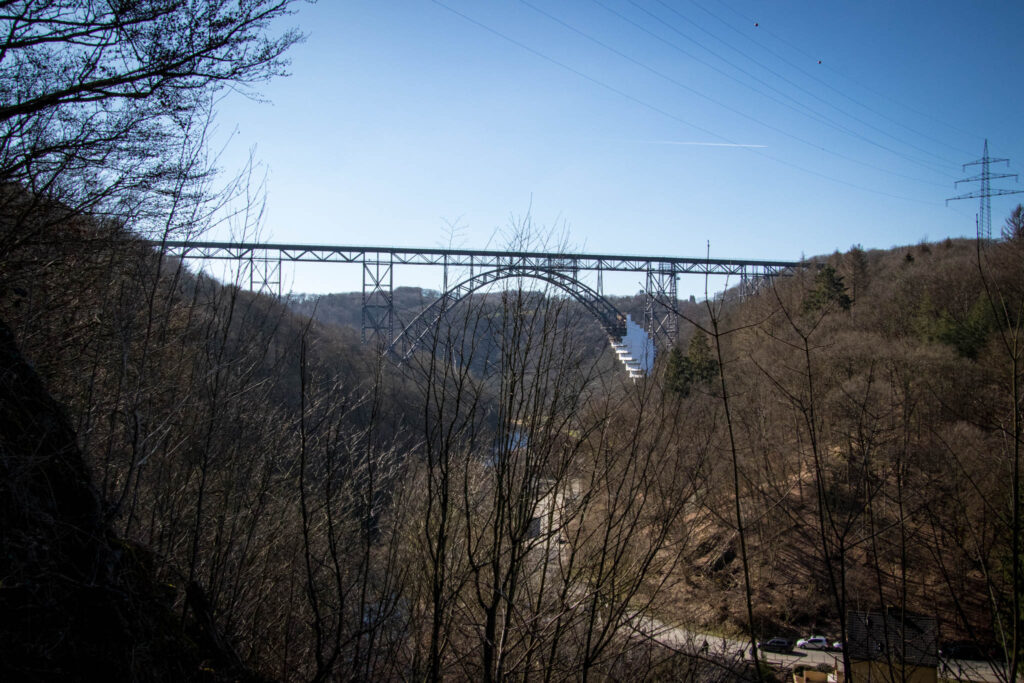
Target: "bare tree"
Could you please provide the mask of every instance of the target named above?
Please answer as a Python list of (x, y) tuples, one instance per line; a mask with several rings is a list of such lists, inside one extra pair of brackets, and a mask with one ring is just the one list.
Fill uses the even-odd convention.
[(271, 25), (289, 12), (294, 0), (249, 0), (239, 3), (211, 0), (190, 3), (156, 0), (122, 3), (83, 3), (66, 0), (15, 0), (0, 8), (0, 177), (0, 182), (18, 184), (36, 197), (51, 198), (50, 210), (64, 214), (88, 211), (123, 221), (131, 217), (161, 221), (180, 194), (168, 201), (169, 191), (184, 178), (201, 179), (210, 169), (180, 164), (177, 149), (209, 105), (212, 95), (225, 88), (245, 89), (285, 71), (284, 52), (301, 37), (295, 30), (270, 38)]
[[(994, 599), (999, 594), (1003, 597), (992, 605), (993, 611), (1001, 616), (997, 636), (1007, 657), (1006, 676), (1009, 681), (1016, 681), (1024, 648), (1024, 535), (1021, 490), (1022, 447), (1024, 443), (1024, 306), (1024, 295), (1019, 278), (1020, 268), (1024, 260), (1024, 249), (1018, 239), (1013, 239), (989, 255), (978, 240), (977, 249), (978, 271), (987, 301), (996, 324), (996, 339), (1001, 376), (1001, 409), (996, 418), (996, 426), (1000, 439), (1000, 452), (1008, 464), (1009, 486), (1009, 502), (1000, 512), (1003, 528), (1009, 532), (1010, 546), (1002, 571), (1009, 575), (1008, 584), (990, 592)], [(1022, 211), (1019, 205), (1007, 222), (1008, 226), (1020, 221)]]
[(522, 676), (556, 680), (575, 674), (585, 679), (618, 671), (634, 652), (650, 646), (650, 621), (671, 617), (658, 609), (689, 536), (683, 515), (694, 509), (706, 452), (674, 429), (688, 403), (660, 400), (660, 389), (654, 381), (631, 384), (623, 374), (606, 375), (606, 364), (580, 351), (575, 329), (591, 322), (548, 286), (533, 290), (524, 276), (513, 274), (499, 291), (472, 296), (446, 315), (428, 338), (428, 350), (413, 356), (412, 369), (423, 399), (423, 446), (413, 476), (416, 543), (408, 547), (421, 574), (410, 579), (409, 602), (414, 613), (409, 660), (416, 675), (433, 680), (450, 675), (491, 680)]

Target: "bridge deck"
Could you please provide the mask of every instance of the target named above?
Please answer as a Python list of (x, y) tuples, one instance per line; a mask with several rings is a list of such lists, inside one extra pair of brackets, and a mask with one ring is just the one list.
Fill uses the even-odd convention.
[(806, 264), (799, 261), (703, 258), (581, 253), (361, 246), (228, 242), (178, 241), (153, 242), (152, 246), (163, 248), (168, 254), (182, 258), (220, 260), (239, 260), (274, 258), (284, 261), (338, 263), (378, 263), (483, 268), (520, 268), (546, 270), (647, 272), (654, 270), (686, 274), (768, 276), (781, 274)]

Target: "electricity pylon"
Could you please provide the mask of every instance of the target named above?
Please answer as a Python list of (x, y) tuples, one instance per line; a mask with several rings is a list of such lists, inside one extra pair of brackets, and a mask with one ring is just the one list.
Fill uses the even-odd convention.
[(977, 221), (977, 238), (982, 239), (991, 239), (991, 196), (997, 196), (1024, 193), (1024, 190), (1008, 190), (998, 188), (994, 190), (990, 187), (990, 179), (1011, 178), (1017, 179), (1017, 174), (994, 174), (990, 172), (990, 164), (1004, 162), (1009, 166), (1009, 159), (1003, 158), (990, 158), (988, 152), (987, 138), (984, 144), (983, 158), (963, 165), (963, 170), (972, 165), (981, 165), (983, 171), (978, 175), (956, 181), (955, 186), (965, 182), (981, 182), (979, 192), (973, 192), (947, 199), (945, 203), (956, 200), (976, 198), (980, 199), (980, 206)]

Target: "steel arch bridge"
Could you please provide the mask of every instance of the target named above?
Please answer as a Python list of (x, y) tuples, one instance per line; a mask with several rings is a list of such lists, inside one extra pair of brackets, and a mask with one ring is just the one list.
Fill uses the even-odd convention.
[[(567, 292), (591, 312), (613, 340), (623, 333), (623, 317), (603, 295), (603, 274), (607, 272), (631, 272), (645, 274), (643, 325), (651, 338), (674, 345), (678, 334), (677, 305), (677, 277), (688, 274), (733, 276), (748, 287), (773, 277), (787, 275), (808, 264), (798, 261), (698, 258), (561, 252), (286, 244), (278, 243), (183, 241), (149, 241), (163, 255), (192, 260), (228, 260), (241, 262), (252, 290), (281, 294), (281, 268), (283, 262), (310, 262), (360, 265), (362, 270), (362, 342), (408, 357), (429, 328), (452, 306), (483, 287), (512, 277), (527, 277), (542, 280)], [(396, 335), (393, 292), (395, 267), (404, 265), (440, 267), (443, 274), (442, 294)], [(595, 287), (581, 281), (583, 272), (596, 275)], [(449, 282), (453, 273), (461, 276), (453, 286)]]
[(388, 347), (389, 352), (406, 362), (435, 327), (446, 312), (476, 291), (499, 281), (516, 278), (529, 278), (542, 280), (559, 288), (569, 294), (594, 316), (610, 338), (620, 338), (626, 333), (625, 317), (603, 296), (572, 275), (556, 271), (541, 271), (513, 266), (493, 269), (473, 275), (447, 290), (424, 309), (395, 337)]

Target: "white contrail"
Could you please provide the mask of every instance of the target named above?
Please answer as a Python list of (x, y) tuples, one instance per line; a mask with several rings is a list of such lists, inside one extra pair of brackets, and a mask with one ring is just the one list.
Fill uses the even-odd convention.
[(696, 146), (720, 147), (741, 148), (766, 148), (768, 145), (754, 144), (720, 143), (712, 142), (687, 141), (640, 141), (644, 144), (669, 145)]

